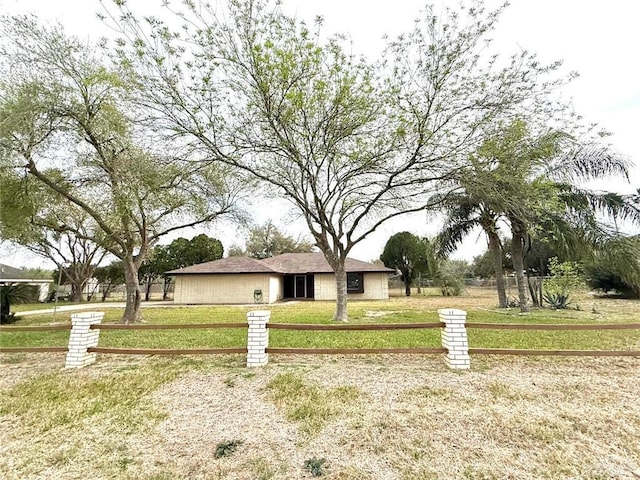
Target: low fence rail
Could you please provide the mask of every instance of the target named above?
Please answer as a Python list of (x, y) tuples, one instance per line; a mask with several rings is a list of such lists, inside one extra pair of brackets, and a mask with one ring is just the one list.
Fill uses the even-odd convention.
[(624, 350), (554, 350), (529, 349), (510, 349), (488, 348), (469, 348), (469, 354), (480, 355), (511, 355), (540, 356), (588, 356), (607, 357), (619, 356), (640, 357), (640, 351)]
[[(265, 328), (270, 329), (297, 331), (381, 331), (415, 329), (440, 329), (446, 325), (442, 322), (433, 322), (429, 323), (404, 323), (382, 324), (337, 324), (333, 325), (319, 324), (293, 324), (267, 323)], [(265, 353), (306, 355), (321, 354), (327, 355), (380, 354), (438, 354), (447, 353), (447, 349), (443, 347), (389, 348), (300, 348), (278, 347), (265, 347)]]
[(355, 325), (349, 324), (338, 324), (334, 325), (320, 324), (288, 324), (268, 323), (266, 328), (272, 329), (295, 330), (323, 330), (327, 331), (350, 330), (362, 331), (375, 330), (390, 330), (413, 329), (421, 329), (440, 328), (446, 325), (442, 322), (433, 322), (431, 323), (422, 323), (368, 324), (359, 324)]
[[(467, 352), (471, 355), (526, 355), (531, 356), (535, 355), (542, 356), (589, 356), (608, 357), (617, 356), (640, 357), (640, 350), (575, 350), (555, 349), (551, 350), (543, 349), (513, 349), (491, 348), (469, 348)], [(504, 324), (482, 323), (466, 323), (466, 329), (516, 330), (561, 331), (614, 330), (640, 330), (640, 323), (622, 324)]]
[[(69, 331), (72, 329), (71, 325), (45, 325), (41, 326), (0, 326), (0, 332), (4, 331), (7, 332), (24, 332), (47, 331)], [(62, 353), (68, 351), (68, 347), (1, 347), (0, 350), (5, 353)]]
[(222, 354), (244, 354), (249, 350), (245, 347), (232, 348), (234, 347), (206, 349), (165, 349), (143, 348), (136, 349), (134, 348), (97, 347), (96, 347), (89, 347), (86, 352), (91, 353), (119, 354), (138, 355), (181, 355), (194, 354), (199, 355)]
[[(574, 331), (585, 330), (640, 330), (640, 323), (618, 324), (526, 324), (466, 323), (466, 311), (451, 309), (442, 309), (438, 311), (441, 321), (420, 323), (366, 324), (299, 324), (269, 323), (271, 311), (253, 311), (247, 313), (247, 323), (183, 324), (155, 325), (135, 324), (131, 325), (113, 324), (102, 324), (103, 312), (87, 312), (72, 315), (72, 325), (18, 326), (0, 326), (0, 332), (70, 331), (68, 347), (2, 347), (2, 352), (67, 352), (66, 366), (71, 369), (94, 363), (97, 354), (159, 355), (212, 354), (246, 354), (248, 367), (266, 365), (269, 354), (324, 355), (341, 354), (345, 355), (362, 354), (444, 354), (447, 363), (451, 369), (465, 369), (470, 367), (470, 355), (604, 356), (640, 357), (640, 350), (588, 350), (469, 348), (466, 329)], [(268, 347), (270, 329), (279, 330), (310, 331), (371, 331), (421, 329), (441, 329), (442, 347), (385, 348), (316, 348)], [(247, 347), (174, 349), (154, 348), (132, 348), (98, 347), (99, 330), (143, 330), (228, 329), (247, 328)]]
[(221, 323), (199, 324), (164, 324), (162, 325), (154, 324), (92, 324), (90, 327), (91, 330), (158, 330), (179, 329), (216, 329), (239, 328), (247, 328), (249, 324), (236, 322), (237, 323)]
[(466, 328), (489, 329), (531, 330), (563, 330), (567, 331), (576, 330), (611, 330), (634, 329), (640, 329), (640, 323), (626, 324), (505, 324), (483, 323), (466, 323)]

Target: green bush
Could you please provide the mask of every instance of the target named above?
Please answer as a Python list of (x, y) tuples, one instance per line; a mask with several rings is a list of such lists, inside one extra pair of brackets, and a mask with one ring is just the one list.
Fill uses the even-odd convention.
[(231, 455), (243, 442), (240, 440), (233, 440), (231, 441), (227, 441), (218, 443), (214, 454), (215, 458), (220, 458)]
[(618, 273), (614, 267), (604, 264), (600, 264), (587, 267), (587, 278), (586, 282), (589, 287), (607, 294), (610, 292), (614, 292), (621, 297), (631, 299), (640, 298), (640, 285), (636, 285), (626, 280)]
[(577, 262), (559, 262), (556, 256), (549, 261), (549, 269), (552, 277), (544, 281), (543, 287), (544, 289), (543, 300), (549, 304), (553, 309), (566, 309), (570, 302), (569, 301), (570, 294), (578, 290), (584, 286), (584, 281)]
[(548, 304), (549, 304), (552, 309), (566, 309), (570, 303), (568, 294), (558, 293), (547, 293), (543, 295), (543, 300)]
[(13, 323), (16, 319), (15, 314), (10, 312), (11, 304), (29, 303), (33, 301), (34, 295), (34, 289), (32, 285), (18, 284), (14, 284), (12, 285), (4, 285), (0, 286), (0, 324)]
[(439, 288), (443, 296), (459, 296), (464, 290), (465, 286), (464, 279), (469, 267), (466, 261), (447, 260), (441, 266), (436, 276), (436, 284)]
[(325, 458), (318, 459), (314, 457), (314, 458), (309, 459), (304, 462), (304, 468), (308, 470), (312, 475), (317, 477), (323, 475), (323, 467), (326, 462)]

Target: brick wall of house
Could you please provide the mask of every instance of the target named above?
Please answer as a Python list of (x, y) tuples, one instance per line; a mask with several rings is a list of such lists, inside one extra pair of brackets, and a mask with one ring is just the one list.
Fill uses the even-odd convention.
[(284, 283), (282, 277), (271, 276), (269, 282), (270, 286), (269, 303), (273, 303), (282, 299), (284, 295)]
[(282, 282), (278, 277), (264, 274), (203, 275), (177, 275), (175, 281), (174, 302), (184, 304), (255, 304), (254, 291), (258, 289), (262, 291), (262, 303), (272, 303), (278, 300), (278, 293), (282, 288), (278, 285)]
[[(363, 278), (364, 282), (364, 293), (348, 293), (348, 299), (361, 300), (389, 299), (388, 282), (388, 273), (365, 273)], [(337, 296), (337, 291), (335, 278), (335, 274), (315, 274), (315, 300), (335, 300)]]

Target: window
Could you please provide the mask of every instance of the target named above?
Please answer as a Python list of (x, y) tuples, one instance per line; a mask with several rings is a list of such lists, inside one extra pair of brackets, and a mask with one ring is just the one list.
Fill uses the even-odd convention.
[(347, 293), (364, 293), (364, 289), (363, 274), (360, 272), (351, 272), (347, 274)]

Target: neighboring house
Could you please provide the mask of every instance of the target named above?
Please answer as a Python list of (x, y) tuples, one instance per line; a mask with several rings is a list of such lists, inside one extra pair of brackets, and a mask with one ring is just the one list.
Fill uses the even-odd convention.
[(25, 284), (34, 286), (38, 288), (38, 301), (43, 302), (46, 300), (50, 284), (54, 281), (52, 280), (38, 279), (28, 279), (21, 270), (4, 264), (0, 264), (0, 285), (4, 285)]
[[(229, 304), (272, 303), (286, 299), (335, 300), (337, 296), (335, 275), (322, 253), (289, 253), (261, 260), (244, 257), (231, 257), (165, 272), (175, 278), (174, 302), (184, 304)], [(388, 275), (396, 272), (385, 267), (353, 259), (346, 260), (348, 299), (388, 299)]]

